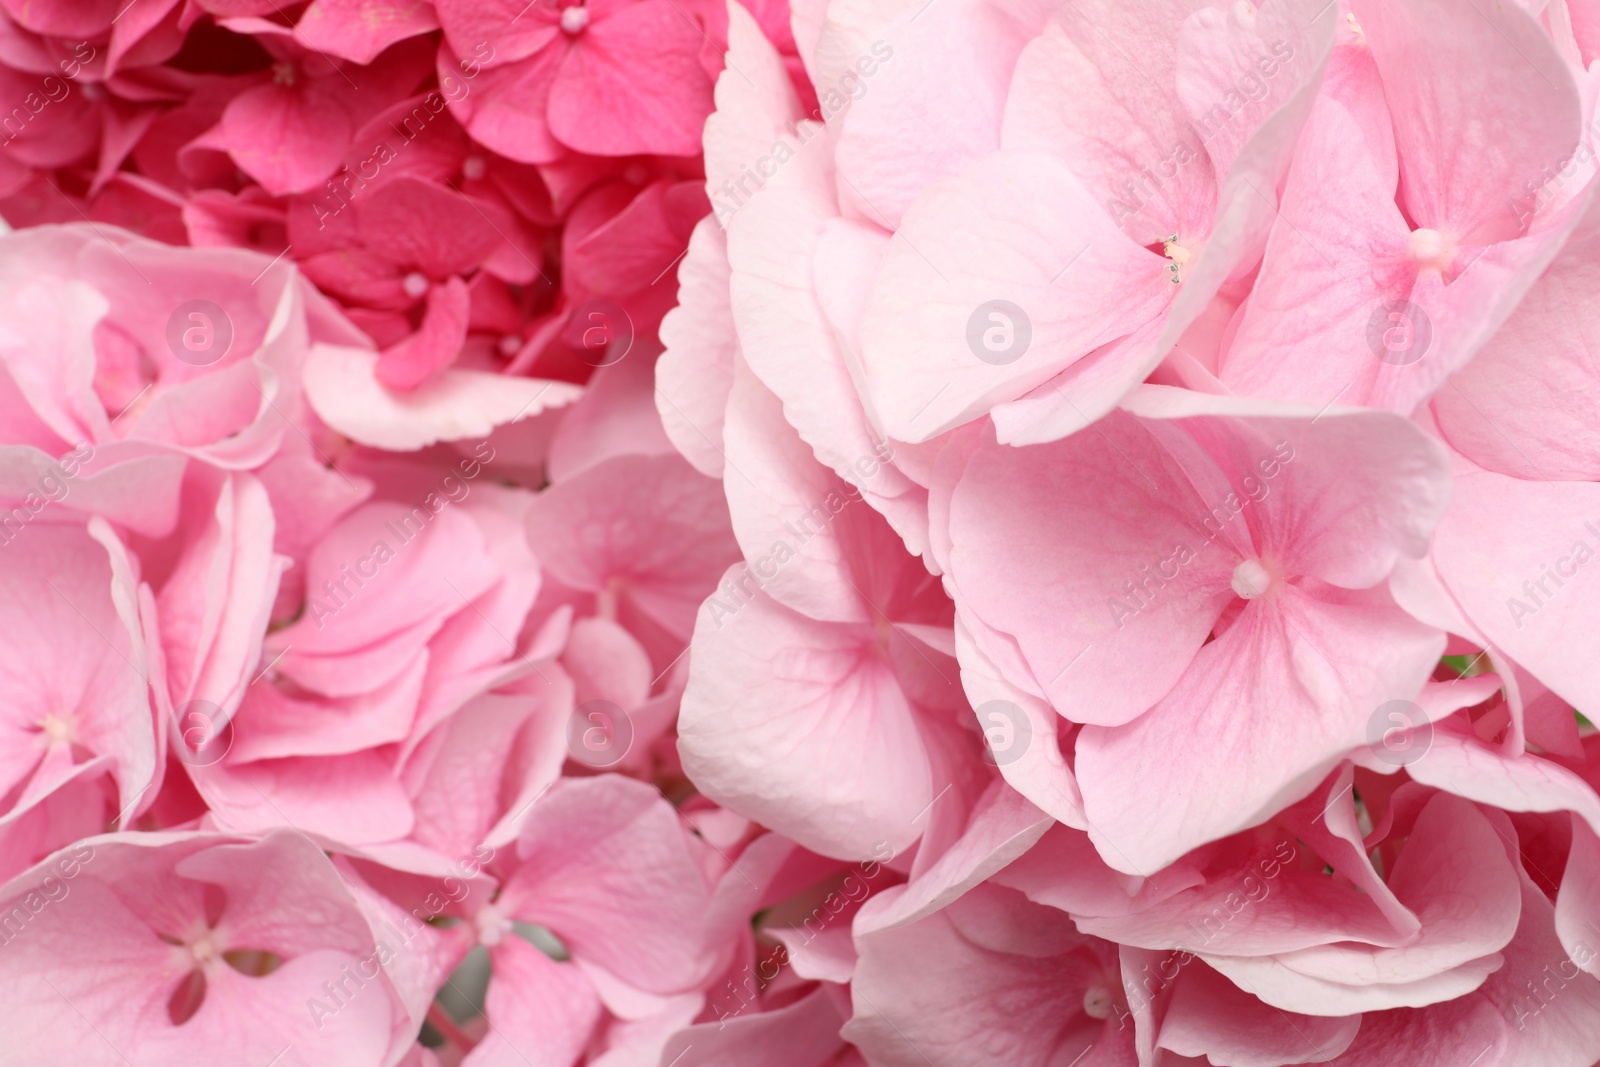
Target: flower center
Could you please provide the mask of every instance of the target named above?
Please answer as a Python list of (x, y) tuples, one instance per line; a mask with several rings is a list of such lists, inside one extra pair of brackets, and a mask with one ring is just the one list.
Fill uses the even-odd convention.
[(494, 905), (490, 904), (482, 908), (475, 917), (480, 943), (489, 948), (497, 946), (513, 928), (512, 920), (503, 914)]
[(483, 178), (486, 172), (486, 164), (483, 158), (478, 156), (467, 156), (463, 162), (462, 167), (463, 176), (469, 180), (478, 180)]
[(406, 295), (414, 299), (420, 298), (426, 294), (429, 288), (429, 281), (425, 275), (417, 271), (413, 271), (404, 276), (402, 283), (402, 288)]
[(1182, 271), (1194, 256), (1194, 251), (1180, 242), (1178, 234), (1174, 233), (1166, 239), (1163, 245), (1163, 254), (1171, 261), (1168, 267), (1171, 283), (1178, 284), (1182, 279)]
[(1439, 231), (1429, 228), (1419, 228), (1410, 234), (1408, 240), (1408, 255), (1424, 269), (1433, 269), (1442, 271), (1447, 268), (1454, 257), (1456, 249)]
[(1084, 994), (1082, 1007), (1085, 1014), (1094, 1019), (1101, 1020), (1108, 1018), (1111, 1013), (1113, 999), (1110, 991), (1104, 984), (1097, 982), (1087, 988)]
[(292, 62), (284, 61), (275, 64), (272, 69), (274, 84), (282, 86), (292, 86), (296, 84), (298, 77), (296, 66)]
[(582, 31), (588, 24), (590, 16), (585, 6), (579, 5), (568, 7), (563, 10), (560, 17), (560, 24), (563, 31), (570, 35), (575, 35)]
[(620, 599), (627, 587), (626, 578), (621, 575), (611, 575), (602, 588), (597, 593), (597, 613), (602, 617), (612, 621), (616, 619)]
[(70, 720), (54, 713), (48, 713), (37, 724), (42, 732), (55, 744), (66, 744), (72, 741), (74, 732)]
[(875, 614), (873, 620), (873, 627), (879, 646), (887, 654), (896, 635), (895, 627), (889, 619), (879, 614)]
[(1232, 575), (1231, 586), (1234, 592), (1243, 599), (1252, 600), (1261, 597), (1271, 588), (1272, 576), (1265, 566), (1257, 559), (1248, 559), (1240, 562)]
[(209, 936), (201, 936), (190, 945), (190, 950), (197, 964), (203, 965), (208, 964), (220, 954)]

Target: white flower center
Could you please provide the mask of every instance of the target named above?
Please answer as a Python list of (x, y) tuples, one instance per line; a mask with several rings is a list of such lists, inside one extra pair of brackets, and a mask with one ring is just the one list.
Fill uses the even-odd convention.
[(478, 912), (475, 918), (480, 943), (489, 948), (497, 946), (513, 928), (512, 920), (500, 912), (493, 904), (487, 905)]
[(1408, 240), (1408, 255), (1422, 267), (1442, 270), (1448, 266), (1456, 250), (1439, 231), (1429, 228), (1419, 228), (1410, 234)]
[(51, 713), (44, 716), (38, 723), (39, 728), (48, 736), (53, 743), (67, 743), (71, 741), (73, 736), (73, 729), (69, 718)]
[(1171, 261), (1167, 268), (1170, 273), (1170, 280), (1175, 284), (1180, 283), (1182, 279), (1182, 271), (1195, 255), (1194, 250), (1179, 242), (1179, 236), (1175, 233), (1166, 239), (1163, 244), (1163, 254)]
[(575, 35), (583, 30), (588, 24), (590, 15), (586, 7), (580, 5), (566, 8), (561, 12), (560, 23), (562, 30), (571, 35)]
[(403, 277), (402, 288), (406, 295), (414, 299), (420, 298), (428, 292), (430, 283), (426, 276), (420, 272), (414, 270)]
[(1259, 598), (1267, 592), (1272, 582), (1272, 575), (1258, 559), (1248, 559), (1240, 562), (1235, 569), (1231, 581), (1231, 587), (1238, 596), (1247, 600)]
[(1096, 983), (1087, 988), (1084, 994), (1082, 1007), (1085, 1014), (1094, 1019), (1101, 1020), (1108, 1018), (1111, 1012), (1113, 1001), (1112, 995), (1105, 985)]

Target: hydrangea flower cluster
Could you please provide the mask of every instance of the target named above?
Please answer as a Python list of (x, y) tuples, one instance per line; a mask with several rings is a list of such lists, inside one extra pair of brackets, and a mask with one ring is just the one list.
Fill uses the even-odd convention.
[[(395, 393), (410, 394), (457, 367), (583, 382), (592, 368), (637, 342), (648, 343), (673, 299), (673, 272), (689, 232), (706, 207), (699, 139), (725, 49), (726, 9), (708, 0), (633, 0), (588, 4), (319, 0), (286, 8), (272, 0), (136, 0), (136, 4), (0, 4), (0, 213), (13, 225), (94, 221), (176, 244), (249, 249), (292, 261), (375, 345), (374, 377)], [(759, 17), (792, 56), (785, 5), (758, 1)]]
[(401, 0), (0, 2), (0, 289), (0, 1062), (281, 1067), (1180, 1067), (1595, 1067), (1600, 1061), (1600, 680), (1600, 418), (1596, 75), (1600, 14), (1581, 0), (1491, 6), (1468, 0), (792, 0)]

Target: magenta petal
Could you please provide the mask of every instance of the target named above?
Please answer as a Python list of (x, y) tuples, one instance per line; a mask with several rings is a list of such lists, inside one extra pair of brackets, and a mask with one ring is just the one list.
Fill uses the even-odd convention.
[(433, 286), (429, 291), (423, 323), (415, 333), (382, 353), (377, 364), (377, 381), (389, 388), (402, 391), (413, 390), (451, 364), (460, 352), (466, 336), (470, 298), (466, 284), (458, 277), (451, 277), (445, 283)]
[(277, 85), (263, 85), (235, 97), (223, 114), (220, 130), (223, 141), (238, 165), (276, 196), (313, 189), (332, 175), (340, 164), (353, 130), (348, 115), (330, 100), (301, 90)]
[(685, 156), (699, 153), (701, 128), (712, 107), (712, 84), (698, 58), (705, 39), (694, 23), (668, 0), (641, 0), (593, 22), (568, 52), (549, 92), (549, 121), (552, 134), (568, 147), (591, 154), (616, 156), (648, 153)]

